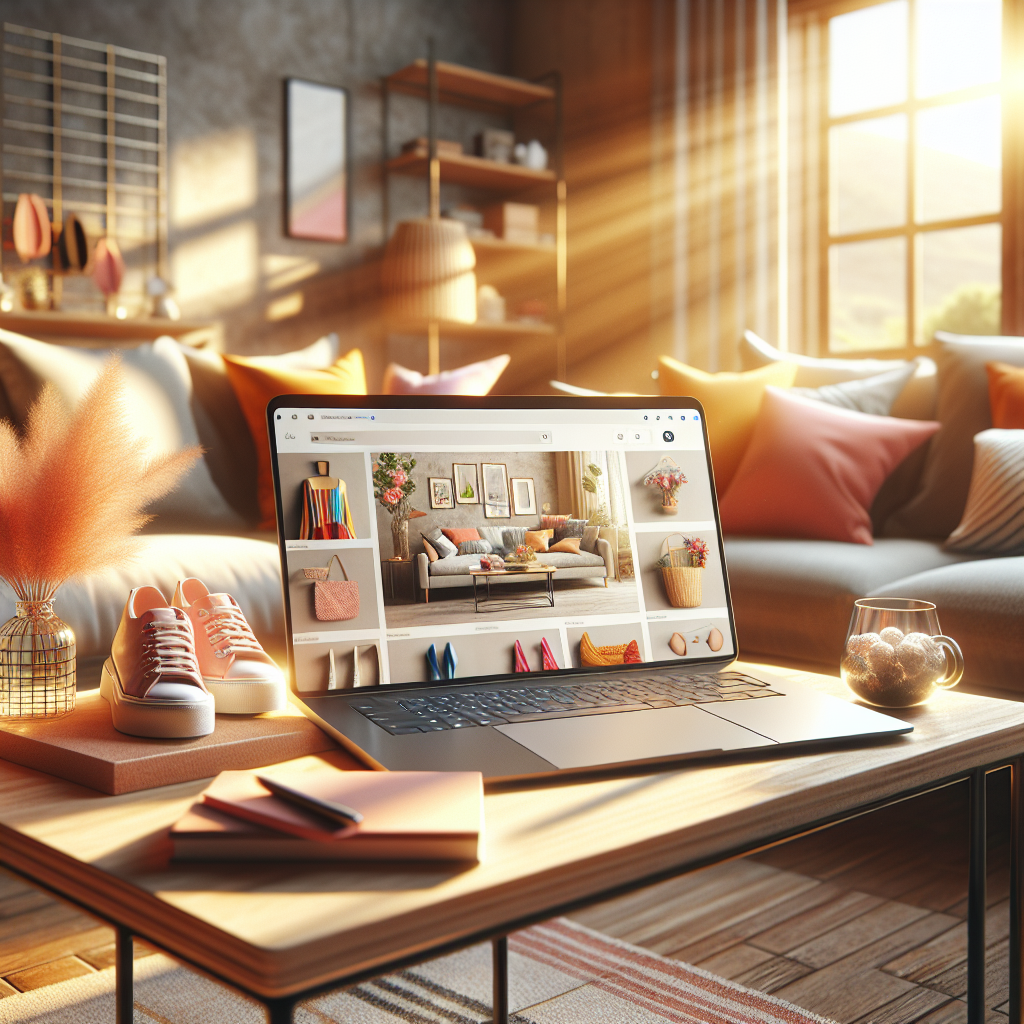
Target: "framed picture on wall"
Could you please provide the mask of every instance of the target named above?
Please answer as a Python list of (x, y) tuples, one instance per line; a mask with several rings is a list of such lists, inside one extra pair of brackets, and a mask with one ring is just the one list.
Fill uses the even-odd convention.
[(514, 515), (521, 516), (536, 515), (537, 511), (534, 478), (510, 478)]
[(505, 464), (482, 463), (481, 467), (484, 513), (486, 518), (511, 518), (508, 478)]
[(430, 504), (432, 509), (450, 509), (454, 508), (452, 481), (447, 478), (428, 478), (430, 497)]
[(349, 178), (348, 171), (349, 97), (346, 89), (290, 78), (285, 81), (285, 231), (289, 237), (345, 243), (348, 237)]
[(453, 464), (453, 473), (455, 485), (455, 501), (460, 504), (475, 504), (480, 503), (480, 495), (477, 468), (476, 464)]

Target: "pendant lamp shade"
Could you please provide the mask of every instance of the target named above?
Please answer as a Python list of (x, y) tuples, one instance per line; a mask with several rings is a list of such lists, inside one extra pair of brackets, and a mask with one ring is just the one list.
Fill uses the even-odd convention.
[(13, 217), (12, 231), (15, 250), (23, 263), (48, 255), (51, 249), (52, 237), (49, 213), (44, 202), (38, 195), (22, 193), (18, 197)]
[(474, 323), (477, 317), (476, 296), (475, 254), (463, 224), (452, 219), (423, 218), (399, 223), (386, 247), (382, 263), (382, 284), (391, 317), (405, 321)]

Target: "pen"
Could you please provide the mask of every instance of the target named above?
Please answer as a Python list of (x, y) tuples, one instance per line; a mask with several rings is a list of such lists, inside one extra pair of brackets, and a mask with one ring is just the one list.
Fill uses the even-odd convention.
[(287, 802), (321, 815), (344, 825), (357, 824), (363, 820), (362, 814), (348, 806), (310, 796), (267, 777), (257, 776), (257, 780), (269, 791)]

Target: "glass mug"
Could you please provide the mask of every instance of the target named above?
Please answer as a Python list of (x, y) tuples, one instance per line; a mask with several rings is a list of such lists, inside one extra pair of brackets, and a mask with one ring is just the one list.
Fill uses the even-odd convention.
[(856, 601), (841, 663), (841, 678), (857, 696), (871, 704), (884, 707), (907, 707), (926, 702), (937, 688), (955, 687), (963, 675), (963, 657), (956, 641), (941, 634), (935, 605), (925, 601), (902, 598), (867, 598)]

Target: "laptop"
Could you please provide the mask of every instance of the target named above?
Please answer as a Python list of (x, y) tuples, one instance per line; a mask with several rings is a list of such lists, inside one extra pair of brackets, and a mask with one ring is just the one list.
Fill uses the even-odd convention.
[(699, 402), (686, 398), (427, 398), (292, 395), (276, 398), (267, 410), (283, 578), (291, 696), (304, 713), (367, 765), (384, 770), (478, 770), (491, 781), (675, 764), (686, 760), (769, 754), (820, 745), (884, 739), (913, 730), (907, 723), (771, 674), (734, 669), (739, 654), (704, 415)]

